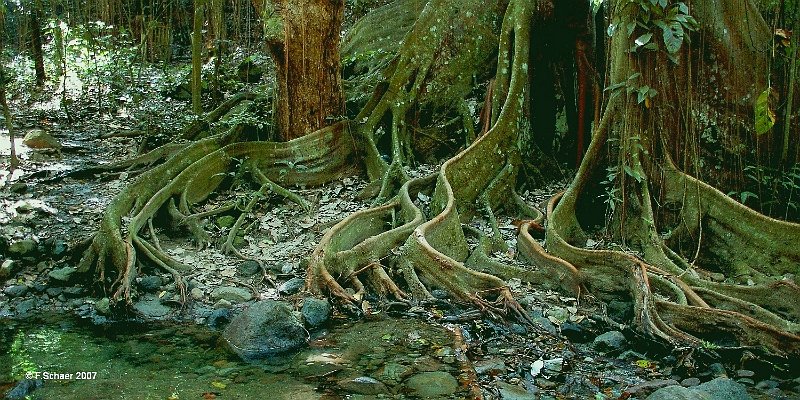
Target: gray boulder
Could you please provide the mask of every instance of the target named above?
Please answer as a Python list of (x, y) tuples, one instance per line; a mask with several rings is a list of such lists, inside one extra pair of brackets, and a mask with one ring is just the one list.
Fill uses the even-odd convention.
[(752, 400), (752, 397), (747, 393), (746, 389), (743, 385), (728, 378), (720, 377), (700, 385), (687, 388), (675, 385), (662, 388), (656, 391), (646, 398), (646, 400)]
[(300, 348), (307, 343), (308, 334), (301, 322), (294, 314), (292, 309), (287, 303), (270, 300), (258, 301), (236, 316), (225, 329), (222, 336), (233, 352), (246, 360), (262, 359), (280, 355)]

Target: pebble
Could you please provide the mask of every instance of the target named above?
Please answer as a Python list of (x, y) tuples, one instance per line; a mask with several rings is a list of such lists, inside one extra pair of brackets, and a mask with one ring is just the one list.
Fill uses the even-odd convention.
[(678, 385), (677, 381), (669, 379), (663, 379), (661, 380), (656, 380), (644, 382), (633, 386), (628, 388), (626, 392), (633, 396), (641, 398), (659, 389), (670, 386)]
[(609, 331), (598, 336), (594, 339), (593, 346), (596, 350), (603, 352), (616, 352), (622, 350), (627, 343), (625, 336), (620, 331)]
[(279, 292), (286, 295), (291, 295), (297, 293), (304, 287), (305, 283), (304, 279), (297, 277), (295, 277), (285, 282), (279, 286)]
[(711, 375), (715, 377), (722, 377), (727, 376), (727, 373), (723, 365), (719, 363), (714, 363), (710, 365), (709, 364), (708, 370)]
[(240, 276), (246, 277), (250, 277), (255, 275), (259, 272), (261, 268), (258, 262), (254, 260), (247, 260), (238, 266), (238, 272)]
[(587, 342), (590, 338), (590, 334), (584, 329), (579, 325), (575, 324), (571, 322), (566, 322), (561, 325), (561, 334), (568, 339), (573, 342), (578, 343), (583, 343)]
[(22, 296), (28, 292), (28, 287), (24, 285), (14, 285), (8, 287), (4, 289), (3, 293), (12, 298)]
[(25, 239), (13, 243), (8, 247), (7, 251), (11, 254), (22, 256), (26, 256), (35, 253), (38, 245), (35, 241), (29, 239)]
[(197, 301), (202, 300), (204, 297), (204, 293), (201, 289), (197, 288), (193, 288), (192, 290), (191, 288), (190, 294), (191, 298)]
[(355, 378), (342, 380), (338, 382), (339, 387), (348, 392), (366, 395), (376, 395), (385, 393), (389, 393), (387, 387), (381, 382), (373, 378), (365, 376), (361, 376)]
[(76, 271), (76, 268), (67, 266), (62, 268), (56, 269), (52, 271), (47, 275), (53, 280), (60, 282), (66, 282), (70, 280), (72, 276)]
[(756, 374), (754, 372), (749, 370), (742, 369), (736, 371), (736, 376), (739, 377), (752, 377)]
[(232, 303), (239, 303), (246, 302), (252, 299), (252, 295), (250, 291), (242, 288), (226, 286), (216, 288), (212, 291), (211, 296), (214, 300), (224, 300), (228, 301)]

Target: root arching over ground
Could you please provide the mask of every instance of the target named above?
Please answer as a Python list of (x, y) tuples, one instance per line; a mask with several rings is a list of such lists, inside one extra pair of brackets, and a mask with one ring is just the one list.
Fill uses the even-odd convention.
[[(588, 294), (602, 298), (621, 296), (634, 301), (634, 326), (648, 334), (678, 345), (697, 345), (726, 331), (732, 339), (723, 345), (763, 347), (778, 353), (800, 354), (800, 307), (798, 286), (780, 276), (799, 271), (800, 251), (791, 241), (800, 236), (800, 225), (769, 219), (740, 205), (712, 187), (678, 170), (666, 155), (633, 165), (641, 178), (628, 185), (626, 221), (637, 221), (624, 228), (633, 252), (585, 249), (587, 234), (578, 218), (580, 206), (598, 167), (608, 162), (609, 137), (615, 135), (621, 111), (637, 104), (617, 93), (608, 103), (586, 155), (569, 190), (551, 200), (546, 215), (525, 203), (515, 190), (520, 186), (524, 143), (529, 133), (530, 97), (530, 36), (535, 23), (552, 15), (552, 2), (511, 1), (504, 7), (474, 1), (458, 2), (432, 0), (426, 5), (392, 61), (383, 68), (384, 79), (354, 121), (341, 122), (298, 139), (280, 143), (247, 141), (240, 128), (172, 148), (162, 164), (142, 175), (114, 199), (80, 265), (81, 272), (94, 271), (99, 284), (116, 301), (130, 301), (132, 283), (143, 261), (172, 273), (181, 288), (181, 275), (188, 267), (169, 257), (160, 247), (153, 226), (155, 217), (165, 215), (193, 234), (201, 245), (209, 242), (198, 221), (219, 211), (195, 212), (193, 207), (207, 198), (235, 169), (252, 178), (261, 192), (269, 190), (300, 204), (304, 201), (290, 192), (292, 185), (318, 185), (353, 173), (359, 166), (380, 189), (375, 206), (350, 215), (327, 231), (311, 256), (306, 279), (307, 289), (333, 297), (350, 309), (357, 309), (365, 291), (405, 301), (426, 301), (432, 288), (444, 289), (457, 300), (493, 314), (527, 320), (527, 314), (514, 299), (504, 280), (514, 278), (581, 296)], [(417, 130), (411, 118), (422, 105), (460, 118), (466, 148), (442, 164), (436, 174), (410, 180), (404, 168), (414, 161), (412, 145)], [(473, 118), (466, 101), (477, 75), (495, 61), (486, 60), (487, 51), (497, 60), (489, 112), (492, 127), (480, 135), (475, 134)], [(521, 220), (517, 248), (531, 268), (506, 265), (487, 256), (506, 245), (499, 239), (496, 214), (502, 211)], [(671, 238), (658, 233), (652, 202), (656, 192), (661, 204), (672, 204), (679, 210)], [(464, 224), (479, 218), (494, 229), (495, 236), (478, 233), (481, 245), (470, 250)], [(723, 274), (748, 277), (753, 285), (712, 281), (703, 263), (722, 265)], [(689, 261), (669, 246), (687, 238), (698, 238), (696, 256)], [(546, 247), (533, 238), (536, 230), (545, 230)], [(382, 147), (379, 133), (385, 126), (389, 145)], [(388, 148), (391, 153), (388, 163), (378, 148)], [(761, 252), (741, 251), (751, 245)], [(654, 138), (653, 149), (664, 145)]]

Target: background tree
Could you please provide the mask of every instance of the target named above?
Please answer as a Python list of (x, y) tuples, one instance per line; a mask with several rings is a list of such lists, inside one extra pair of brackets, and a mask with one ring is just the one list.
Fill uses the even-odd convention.
[(205, 20), (204, 16), (205, 4), (205, 0), (194, 0), (193, 13), (193, 25), (191, 38), (192, 60), (191, 85), (192, 99), (192, 108), (195, 114), (200, 115), (203, 111), (201, 99), (202, 89), (203, 43), (203, 35), (202, 31)]
[(344, 0), (268, 0), (262, 3), (255, 1), (262, 14), (266, 42), (276, 67), (277, 87), (277, 124), (282, 138), (286, 141), (302, 136), (331, 124), (342, 116), (344, 111), (339, 46), (344, 8)]
[(31, 43), (31, 50), (35, 68), (36, 83), (38, 87), (43, 87), (46, 77), (42, 44), (42, 28), (41, 24), (43, 11), (41, 0), (35, 0), (28, 5), (30, 6), (29, 15), (29, 20)]

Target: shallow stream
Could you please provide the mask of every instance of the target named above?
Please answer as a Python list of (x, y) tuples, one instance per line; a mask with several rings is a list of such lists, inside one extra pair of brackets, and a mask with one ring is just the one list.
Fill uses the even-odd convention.
[(0, 320), (0, 394), (4, 394), (25, 377), (42, 379), (43, 386), (30, 394), (31, 399), (210, 399), (303, 399), (372, 398), (381, 393), (398, 398), (428, 397), (424, 390), (440, 390), (440, 398), (460, 398), (459, 389), (454, 388), (458, 372), (450, 344), (451, 336), (445, 329), (416, 320), (385, 320), (344, 324), (321, 334), (299, 353), (282, 359), (256, 363), (244, 363), (221, 347), (218, 332), (196, 325), (167, 325), (121, 324), (99, 327), (73, 320), (48, 318), (46, 322), (38, 323)]

